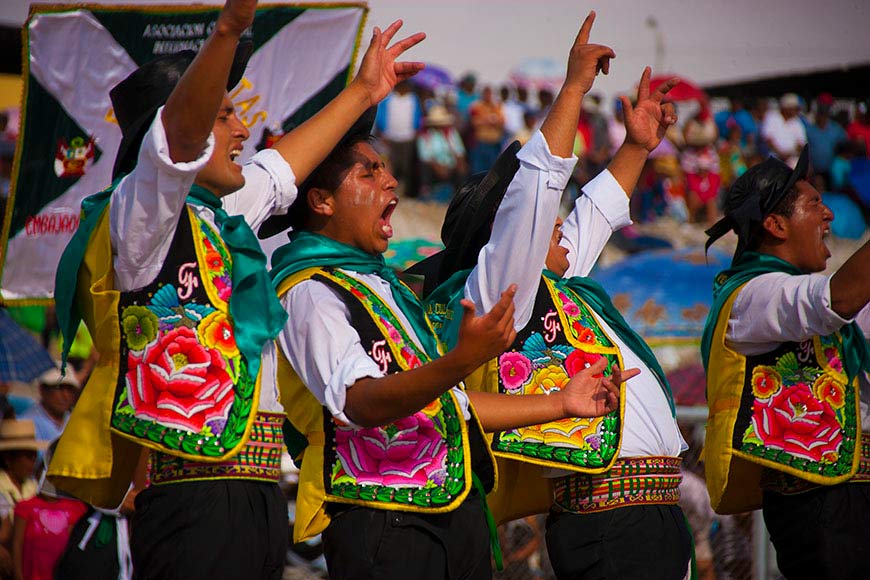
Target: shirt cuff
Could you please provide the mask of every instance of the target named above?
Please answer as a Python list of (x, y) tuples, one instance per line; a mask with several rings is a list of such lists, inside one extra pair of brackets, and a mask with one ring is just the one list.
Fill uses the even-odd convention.
[(273, 213), (285, 213), (296, 199), (298, 194), (295, 174), (289, 164), (281, 154), (276, 149), (265, 149), (258, 152), (250, 159), (249, 163), (255, 164), (269, 174), (276, 188), (276, 199)]
[(154, 164), (163, 172), (180, 176), (197, 173), (204, 168), (210, 159), (214, 150), (214, 136), (210, 133), (205, 147), (197, 159), (186, 162), (173, 162), (170, 156), (168, 142), (162, 118), (163, 105), (157, 111), (155, 117), (143, 143), (142, 150), (150, 155)]
[(601, 213), (611, 227), (615, 231), (632, 223), (629, 211), (629, 199), (625, 192), (608, 169), (605, 169), (594, 178), (582, 187), (582, 192)]
[(360, 357), (354, 360), (346, 361), (335, 369), (326, 388), (324, 399), (325, 406), (336, 419), (355, 428), (362, 428), (350, 420), (345, 411), (347, 390), (360, 380), (366, 378), (381, 378), (383, 374), (377, 364), (367, 357)]
[(566, 188), (578, 159), (574, 154), (567, 159), (552, 155), (545, 137), (539, 129), (532, 137), (520, 150), (517, 154), (518, 160), (548, 173), (547, 180), (547, 187), (561, 192)]
[(827, 321), (839, 328), (854, 321), (855, 317), (848, 319), (842, 318), (837, 312), (832, 309), (832, 303), (830, 285), (831, 277), (818, 274), (812, 275), (810, 276), (818, 276), (825, 279), (823, 284), (819, 283), (813, 289), (815, 294), (819, 295), (820, 301), (824, 309), (825, 317)]

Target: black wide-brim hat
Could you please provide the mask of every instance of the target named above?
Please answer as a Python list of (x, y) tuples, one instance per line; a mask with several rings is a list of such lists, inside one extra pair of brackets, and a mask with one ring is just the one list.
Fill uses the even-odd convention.
[[(142, 65), (112, 89), (110, 95), (115, 117), (122, 131), (122, 139), (118, 149), (113, 170), (113, 180), (123, 173), (129, 173), (135, 167), (142, 140), (155, 116), (157, 109), (165, 104), (178, 82), (195, 57), (197, 52), (190, 50), (186, 50), (159, 57)], [(228, 91), (238, 84), (242, 77), (248, 61), (253, 51), (252, 42), (240, 42), (236, 50), (227, 85)]]
[(452, 198), (447, 210), (441, 232), (441, 237), (446, 249), (404, 270), (409, 274), (425, 276), (423, 291), (424, 297), (458, 271), (471, 268), (476, 264), (479, 253), (489, 240), (496, 212), (519, 167), (517, 154), (521, 147), (519, 141), (514, 141), (501, 154), (488, 172), (475, 174), (467, 179)]
[(733, 230), (738, 235), (738, 243), (734, 256), (734, 261), (738, 259), (760, 232), (764, 218), (771, 213), (798, 181), (807, 179), (809, 167), (809, 148), (805, 145), (800, 154), (798, 162), (793, 170), (781, 160), (772, 157), (749, 169), (733, 183), (727, 192), (723, 205), (724, 217), (705, 232), (709, 237), (705, 245), (705, 250), (729, 231)]
[[(288, 210), (286, 214), (275, 214), (265, 220), (258, 230), (257, 235), (259, 239), (266, 239), (300, 225), (307, 208), (307, 198), (306, 193), (309, 188), (304, 181), (298, 188), (299, 193), (296, 199)], [(372, 106), (365, 111), (342, 137), (330, 153), (310, 175), (308, 179), (316, 175), (321, 169), (323, 163), (337, 150), (345, 146), (349, 143), (353, 143), (370, 138), (375, 123), (377, 112), (377, 106)]]

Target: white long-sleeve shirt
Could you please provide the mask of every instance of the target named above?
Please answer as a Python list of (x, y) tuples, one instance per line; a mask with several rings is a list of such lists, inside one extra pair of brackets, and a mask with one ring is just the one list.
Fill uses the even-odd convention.
[[(197, 174), (207, 163), (213, 152), (214, 138), (210, 136), (206, 147), (197, 159), (190, 162), (174, 163), (169, 156), (169, 147), (162, 121), (162, 107), (143, 140), (135, 169), (121, 181), (110, 199), (110, 236), (114, 255), (115, 288), (120, 291), (136, 290), (154, 282), (168, 254), (179, 218), (185, 206), (185, 201)], [(254, 230), (272, 214), (285, 213), (297, 196), (295, 177), (289, 165), (277, 151), (265, 150), (256, 154), (243, 168), (245, 187), (222, 198), (223, 209), (230, 215), (242, 214)], [(262, 371), (260, 409), (266, 411), (281, 412), (275, 379), (276, 357), (274, 342), (270, 341), (264, 346), (261, 362)], [(198, 217), (218, 230), (212, 209), (194, 204), (192, 208)]]
[[(510, 283), (517, 283), (515, 326), (519, 330), (529, 322), (554, 226), (560, 198), (570, 176), (570, 169), (576, 161), (553, 158), (542, 135), (539, 131), (518, 155), (521, 161), (520, 169), (497, 212), (489, 242), (481, 251), (477, 266), (473, 269), (465, 288), (465, 296), (474, 301), (478, 309), (489, 310)], [(621, 351), (625, 368), (640, 368), (640, 374), (627, 382), (624, 421), (620, 457), (655, 456), (676, 456), (687, 448), (673, 417), (668, 402), (656, 377), (637, 355), (627, 347), (604, 321), (600, 321), (603, 329)], [(630, 224), (628, 197), (610, 172), (605, 170), (586, 185), (573, 210), (563, 225), (561, 245), (569, 250), (567, 277), (588, 275), (613, 231)], [(563, 474), (562, 470), (554, 470), (549, 475)]]
[[(792, 275), (780, 272), (771, 272), (755, 277), (741, 288), (733, 304), (726, 334), (726, 344), (738, 353), (748, 356), (757, 355), (772, 351), (785, 342), (799, 342), (817, 335), (824, 336), (839, 330), (852, 321), (841, 318), (831, 307), (830, 277), (823, 274)], [(863, 372), (859, 377), (861, 394), (860, 411), (862, 425), (865, 431), (870, 425), (870, 383)], [(855, 318), (865, 337), (870, 336), (870, 306), (865, 306)]]

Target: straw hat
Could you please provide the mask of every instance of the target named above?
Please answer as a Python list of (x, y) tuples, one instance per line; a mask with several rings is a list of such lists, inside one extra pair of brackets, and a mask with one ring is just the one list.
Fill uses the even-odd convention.
[(0, 451), (17, 450), (25, 450), (40, 451), (46, 449), (48, 445), (47, 442), (35, 440), (35, 425), (32, 420), (24, 419), (5, 419), (0, 422)]
[(447, 109), (447, 108), (441, 105), (433, 105), (430, 109), (425, 119), (425, 123), (430, 126), (448, 126), (453, 124), (453, 118)]
[(51, 387), (55, 387), (63, 385), (68, 385), (73, 387), (78, 390), (81, 386), (76, 377), (70, 372), (63, 376), (59, 369), (55, 367), (45, 372), (37, 379), (39, 384)]

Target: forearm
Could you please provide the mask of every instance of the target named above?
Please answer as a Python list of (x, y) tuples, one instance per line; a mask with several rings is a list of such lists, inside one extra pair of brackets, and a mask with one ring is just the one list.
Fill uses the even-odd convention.
[(648, 151), (642, 146), (625, 142), (617, 151), (607, 168), (617, 181), (629, 199), (632, 195), (644, 166), (648, 157)]
[(219, 17), (215, 31), (207, 40), (172, 92), (162, 113), (163, 124), (166, 128), (171, 160), (175, 162), (191, 161), (197, 158), (205, 147), (209, 135), (214, 125), (224, 95), (240, 34), (229, 26)]
[(378, 378), (366, 378), (358, 381), (347, 390), (345, 413), (350, 420), (362, 427), (373, 427), (387, 424), (417, 412), (429, 404), (472, 372), (479, 365), (465, 360), (463, 356), (454, 350), (424, 365), (411, 370), (391, 374)]
[(566, 84), (562, 87), (541, 128), (541, 132), (545, 137), (553, 155), (565, 158), (572, 156), (577, 126), (580, 113), (582, 100), (585, 94), (580, 87)]
[(830, 283), (831, 307), (837, 314), (846, 319), (851, 319), (870, 302), (870, 241), (852, 255), (832, 277)]
[(483, 427), (486, 432), (492, 432), (545, 423), (565, 418), (562, 402), (559, 393), (548, 395), (537, 395), (515, 396), (502, 394), (473, 391), (468, 391), (468, 396)]
[(370, 95), (358, 84), (352, 83), (316, 114), (304, 123), (283, 137), (273, 147), (280, 153), (291, 167), (298, 183), (302, 183), (330, 152), (350, 128), (372, 103)]

